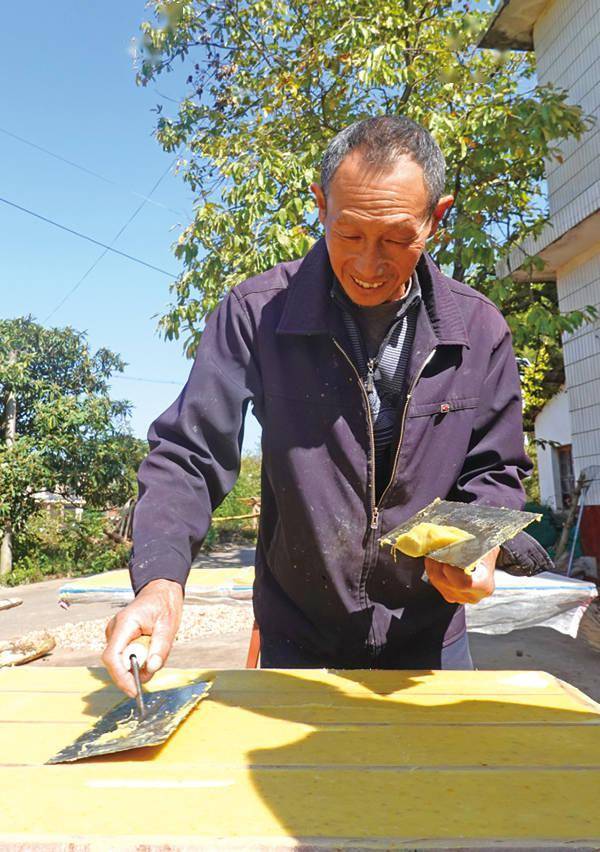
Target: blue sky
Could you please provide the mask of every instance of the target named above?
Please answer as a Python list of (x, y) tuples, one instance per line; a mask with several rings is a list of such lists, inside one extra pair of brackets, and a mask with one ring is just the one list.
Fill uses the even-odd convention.
[[(157, 181), (168, 169), (173, 157), (163, 153), (152, 135), (157, 115), (151, 111), (162, 98), (155, 89), (136, 87), (130, 45), (148, 11), (142, 1), (83, 3), (79, 0), (61, 0), (52, 4), (35, 3), (35, 14), (25, 15), (20, 4), (7, 4), (3, 11), (4, 38), (0, 69), (4, 85), (0, 129), (28, 140), (115, 182), (102, 181), (0, 132), (1, 183), (0, 196), (108, 244), (143, 200)], [(170, 277), (109, 253), (61, 307), (55, 309), (103, 250), (0, 202), (1, 317), (6, 318), (29, 314), (48, 325), (69, 325), (88, 332), (91, 347), (105, 346), (119, 353), (128, 364), (124, 377), (113, 381), (113, 395), (133, 402), (132, 431), (144, 438), (150, 421), (175, 398), (190, 369), (179, 342), (167, 343), (156, 334), (157, 317), (167, 305)], [(193, 199), (180, 178), (168, 172), (148, 202), (116, 242), (114, 247), (171, 273), (180, 269), (169, 248), (190, 217)], [(183, 86), (175, 74), (162, 77), (158, 89), (167, 96), (180, 97)], [(257, 422), (248, 416), (244, 449), (254, 450), (261, 434)]]

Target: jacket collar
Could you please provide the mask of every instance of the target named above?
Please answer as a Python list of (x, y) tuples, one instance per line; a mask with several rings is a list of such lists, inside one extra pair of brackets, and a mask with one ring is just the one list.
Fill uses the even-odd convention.
[[(321, 237), (303, 259), (290, 278), (287, 299), (277, 330), (277, 334), (308, 335), (331, 335), (339, 326), (336, 315), (338, 310), (331, 296), (333, 273), (329, 260), (325, 239)], [(469, 340), (463, 317), (456, 300), (449, 286), (449, 279), (441, 273), (428, 254), (424, 252), (418, 261), (417, 270), (423, 300), (433, 332), (439, 344), (470, 346)]]

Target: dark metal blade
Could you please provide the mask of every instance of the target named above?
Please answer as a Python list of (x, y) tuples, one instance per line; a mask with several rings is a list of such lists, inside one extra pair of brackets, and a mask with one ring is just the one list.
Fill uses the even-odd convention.
[(47, 761), (48, 764), (76, 761), (85, 758), (137, 748), (158, 745), (164, 742), (207, 692), (210, 684), (206, 682), (199, 682), (185, 686), (153, 692), (144, 692), (146, 713), (142, 720), (139, 715), (135, 699), (126, 699), (98, 720), (96, 724), (71, 744)]
[(426, 522), (457, 527), (471, 534), (473, 538), (439, 549), (428, 554), (429, 558), (458, 567), (467, 568), (480, 559), (494, 547), (508, 541), (532, 522), (540, 519), (542, 515), (501, 507), (486, 506), (474, 503), (468, 504), (437, 499), (407, 521), (392, 530), (380, 539), (380, 544), (392, 545), (399, 535), (408, 532), (416, 525), (422, 522)]

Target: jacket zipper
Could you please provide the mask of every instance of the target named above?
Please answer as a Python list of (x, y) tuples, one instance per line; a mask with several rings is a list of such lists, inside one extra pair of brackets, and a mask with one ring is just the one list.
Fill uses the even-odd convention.
[[(335, 337), (333, 341), (337, 348), (342, 354), (350, 366), (357, 378), (366, 406), (367, 417), (369, 430), (369, 436), (372, 465), (372, 475), (370, 491), (371, 512), (370, 529), (377, 529), (379, 512), (375, 498), (375, 449), (374, 426), (367, 392), (363, 381), (353, 362)], [(373, 359), (369, 359), (368, 368), (372, 376), (374, 365)]]
[(366, 390), (367, 394), (374, 392), (374, 372), (376, 368), (377, 364), (376, 360), (372, 358), (368, 358), (367, 367)]
[[(366, 405), (372, 464), (372, 475), (370, 492), (371, 504), (371, 510), (370, 529), (377, 530), (379, 521), (379, 507), (376, 502), (375, 475), (375, 449), (374, 426), (368, 397), (369, 387), (372, 391), (373, 374), (377, 362), (370, 358), (367, 364), (367, 379), (366, 386), (354, 364), (337, 339), (333, 338), (334, 344), (346, 359), (358, 380)], [(413, 391), (425, 368), (435, 353), (435, 347), (428, 355), (417, 372), (407, 394), (403, 411), (400, 435), (392, 469), (390, 480), (380, 498), (379, 503), (381, 505), (391, 485), (394, 481), (405, 429), (406, 418), (408, 407)]]

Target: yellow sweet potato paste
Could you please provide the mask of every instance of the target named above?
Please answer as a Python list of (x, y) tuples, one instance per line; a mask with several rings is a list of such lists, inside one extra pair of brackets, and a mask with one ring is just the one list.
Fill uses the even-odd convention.
[(418, 524), (409, 531), (397, 537), (392, 546), (394, 550), (398, 550), (406, 555), (414, 557), (421, 557), (441, 548), (463, 541), (474, 538), (472, 534), (455, 527), (423, 522)]

